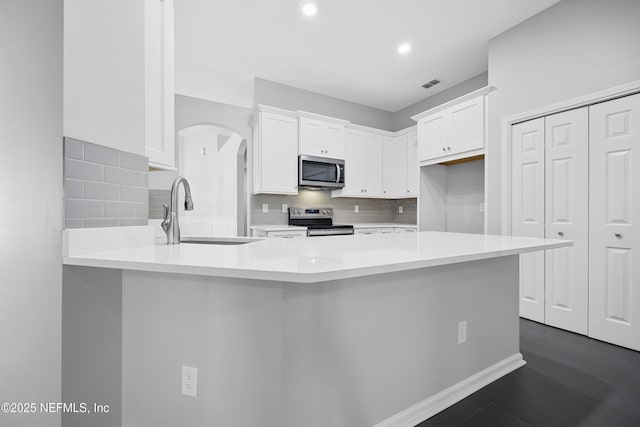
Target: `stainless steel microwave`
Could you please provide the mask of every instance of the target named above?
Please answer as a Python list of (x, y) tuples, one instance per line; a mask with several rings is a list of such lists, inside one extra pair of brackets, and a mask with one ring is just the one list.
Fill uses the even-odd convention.
[(343, 188), (345, 184), (345, 164), (344, 160), (319, 157), (304, 155), (299, 155), (299, 187), (305, 188), (329, 190)]

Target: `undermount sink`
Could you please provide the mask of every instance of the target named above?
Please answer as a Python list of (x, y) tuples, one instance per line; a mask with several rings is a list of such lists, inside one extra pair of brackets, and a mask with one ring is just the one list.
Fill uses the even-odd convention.
[(260, 238), (242, 237), (186, 237), (181, 239), (180, 243), (199, 244), (222, 245), (238, 245), (251, 243), (257, 241), (264, 240)]

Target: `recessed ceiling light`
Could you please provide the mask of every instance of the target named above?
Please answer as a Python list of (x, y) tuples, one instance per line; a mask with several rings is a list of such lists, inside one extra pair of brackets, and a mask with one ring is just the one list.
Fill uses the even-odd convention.
[(411, 49), (411, 45), (407, 43), (403, 43), (398, 46), (398, 53), (403, 54), (407, 54)]
[(301, 7), (302, 11), (305, 16), (313, 16), (317, 14), (318, 8), (317, 3), (314, 1), (307, 0), (302, 2)]

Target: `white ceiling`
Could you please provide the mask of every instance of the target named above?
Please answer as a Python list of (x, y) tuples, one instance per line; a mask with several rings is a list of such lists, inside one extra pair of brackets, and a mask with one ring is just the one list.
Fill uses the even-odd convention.
[[(257, 77), (394, 112), (487, 70), (488, 40), (559, 1), (551, 0), (318, 0), (320, 11), (312, 20), (300, 14), (300, 0), (175, 0), (176, 93), (248, 107), (253, 106), (253, 78)], [(411, 43), (413, 51), (404, 56), (397, 53), (397, 45), (404, 40)], [(435, 78), (443, 82), (432, 89), (424, 90), (421, 85)]]

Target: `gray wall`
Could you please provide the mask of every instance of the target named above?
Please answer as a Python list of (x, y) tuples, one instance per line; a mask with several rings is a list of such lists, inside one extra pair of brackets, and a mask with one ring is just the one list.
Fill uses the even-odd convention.
[[(407, 128), (416, 124), (410, 117), (432, 108), (483, 87), (488, 84), (488, 73), (485, 72), (460, 83), (454, 86), (406, 107), (394, 113), (393, 114), (393, 130), (395, 131)], [(428, 94), (428, 90), (425, 90), (425, 94)]]
[(262, 104), (290, 110), (301, 110), (351, 121), (352, 123), (384, 130), (393, 131), (393, 115), (387, 111), (305, 90), (258, 78), (254, 78), (254, 98), (256, 104)]
[[(62, 0), (6, 0), (0, 2), (0, 50), (2, 54), (0, 80), (0, 143), (2, 151), (0, 158), (1, 207), (0, 250), (0, 400), (4, 402), (59, 402), (61, 398), (61, 295), (62, 291), (61, 232), (63, 223), (62, 152)], [(60, 414), (27, 414), (8, 415), (0, 413), (0, 426), (60, 426)]]
[(176, 146), (177, 148), (178, 134), (179, 131), (188, 127), (198, 125), (209, 124), (221, 126), (232, 130), (240, 135), (248, 141), (251, 141), (252, 131), (250, 124), (251, 109), (197, 98), (181, 95), (175, 95), (175, 118)]
[[(83, 414), (63, 413), (63, 427), (113, 427), (121, 425), (122, 377), (122, 270), (72, 266), (63, 266), (62, 356), (62, 398), (64, 402), (80, 404), (82, 401), (90, 405), (91, 414)], [(93, 403), (109, 406), (108, 413), (93, 412)]]
[(501, 119), (516, 114), (635, 80), (640, 79), (640, 56), (638, 52), (640, 41), (640, 2), (636, 0), (565, 0), (490, 40), (489, 47), (489, 84), (498, 89), (489, 96), (488, 184), (489, 198), (488, 212), (489, 218), (489, 233), (500, 233), (501, 179)]

